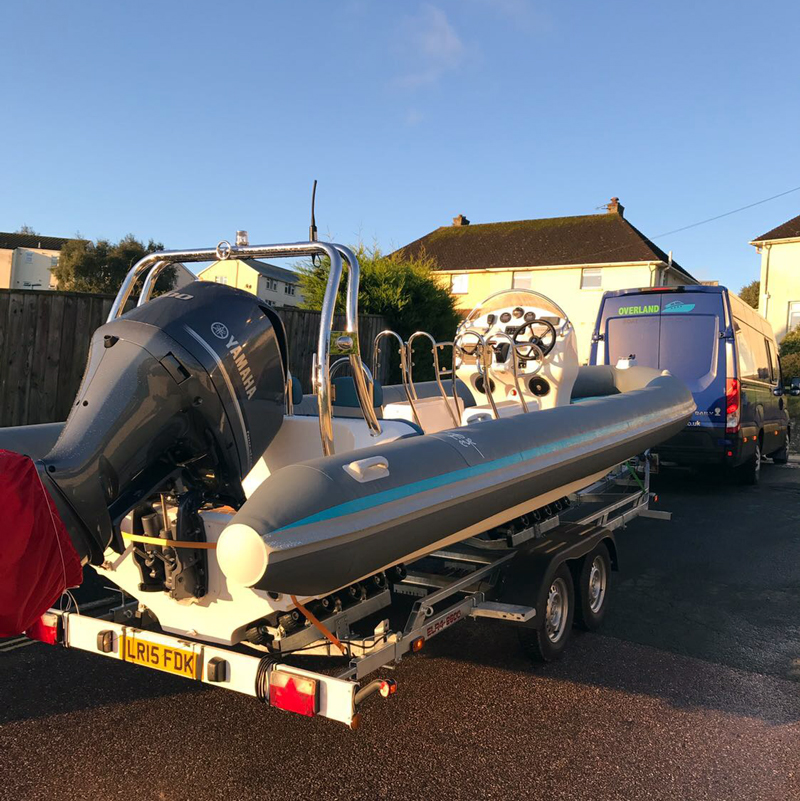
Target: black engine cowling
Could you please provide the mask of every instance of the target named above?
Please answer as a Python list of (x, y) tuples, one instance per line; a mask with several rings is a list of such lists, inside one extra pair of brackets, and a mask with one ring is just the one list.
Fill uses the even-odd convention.
[(87, 368), (73, 407), (57, 444), (37, 466), (82, 559), (99, 563), (108, 544), (123, 547), (117, 538), (119, 522), (132, 510), (177, 477), (182, 487), (191, 486), (195, 495), (239, 507), (244, 500), (241, 481), (275, 435), (283, 420), (286, 365), (285, 335), (278, 316), (254, 295), (215, 283), (198, 281), (154, 300), (99, 328), (93, 336)]

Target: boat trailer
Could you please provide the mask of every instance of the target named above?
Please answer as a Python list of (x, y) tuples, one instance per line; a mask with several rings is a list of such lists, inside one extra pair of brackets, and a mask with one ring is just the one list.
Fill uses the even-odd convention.
[[(372, 694), (388, 697), (396, 693), (397, 682), (389, 678), (367, 679), (378, 670), (390, 670), (407, 655), (422, 650), (428, 641), (468, 618), (484, 618), (518, 627), (521, 644), (538, 659), (548, 661), (561, 653), (576, 610), (594, 608), (594, 617), (581, 621), (586, 629), (602, 619), (608, 595), (608, 573), (602, 574), (603, 560), (594, 555), (607, 552), (606, 567), (619, 569), (614, 531), (638, 516), (669, 520), (670, 513), (651, 510), (650, 474), (658, 467), (655, 458), (647, 454), (618, 466), (590, 487), (487, 533), (464, 540), (375, 577), (361, 597), (323, 617), (298, 604), (292, 612), (295, 628), (264, 630), (262, 646), (254, 635), (247, 644), (221, 646), (161, 632), (146, 606), (123, 595), (122, 603), (100, 615), (50, 609), (27, 634), (30, 638), (160, 670), (195, 681), (253, 696), (273, 707), (311, 717), (326, 717), (357, 729), (363, 704)], [(301, 667), (307, 657), (331, 658), (325, 673)], [(547, 647), (554, 631), (561, 639), (558, 650)]]

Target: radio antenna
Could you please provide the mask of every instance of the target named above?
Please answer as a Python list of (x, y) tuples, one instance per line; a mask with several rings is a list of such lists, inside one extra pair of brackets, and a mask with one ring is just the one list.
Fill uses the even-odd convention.
[(317, 241), (317, 227), (315, 221), (315, 200), (317, 184), (316, 178), (313, 183), (311, 205), (311, 220), (309, 228), (309, 241), (313, 242)]

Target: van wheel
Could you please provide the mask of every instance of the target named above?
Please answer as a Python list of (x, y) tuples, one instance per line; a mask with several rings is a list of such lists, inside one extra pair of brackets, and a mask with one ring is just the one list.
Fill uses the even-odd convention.
[(736, 476), (740, 484), (751, 486), (755, 486), (759, 483), (761, 463), (761, 440), (760, 435), (756, 440), (755, 450), (752, 456), (748, 458), (746, 462), (736, 468)]
[(787, 428), (783, 446), (772, 454), (771, 457), (774, 463), (783, 465), (788, 464), (790, 439), (790, 433)]
[(533, 660), (539, 662), (550, 662), (560, 657), (566, 646), (572, 627), (575, 602), (573, 579), (567, 563), (562, 563), (551, 579), (542, 603), (536, 609), (543, 609), (543, 619), (539, 628), (519, 628), (518, 633), (520, 644), (524, 652)]
[(608, 606), (608, 596), (611, 566), (608, 550), (605, 544), (601, 543), (598, 547), (584, 558), (578, 579), (576, 611), (575, 618), (577, 625), (588, 631), (595, 631), (602, 625)]

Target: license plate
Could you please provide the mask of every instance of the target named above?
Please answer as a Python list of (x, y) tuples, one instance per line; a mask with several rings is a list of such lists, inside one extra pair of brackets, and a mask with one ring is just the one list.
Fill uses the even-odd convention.
[(149, 640), (145, 636), (134, 633), (126, 633), (122, 639), (122, 657), (124, 661), (164, 671), (188, 678), (195, 679), (199, 678), (200, 654), (189, 647), (185, 648), (170, 646)]

